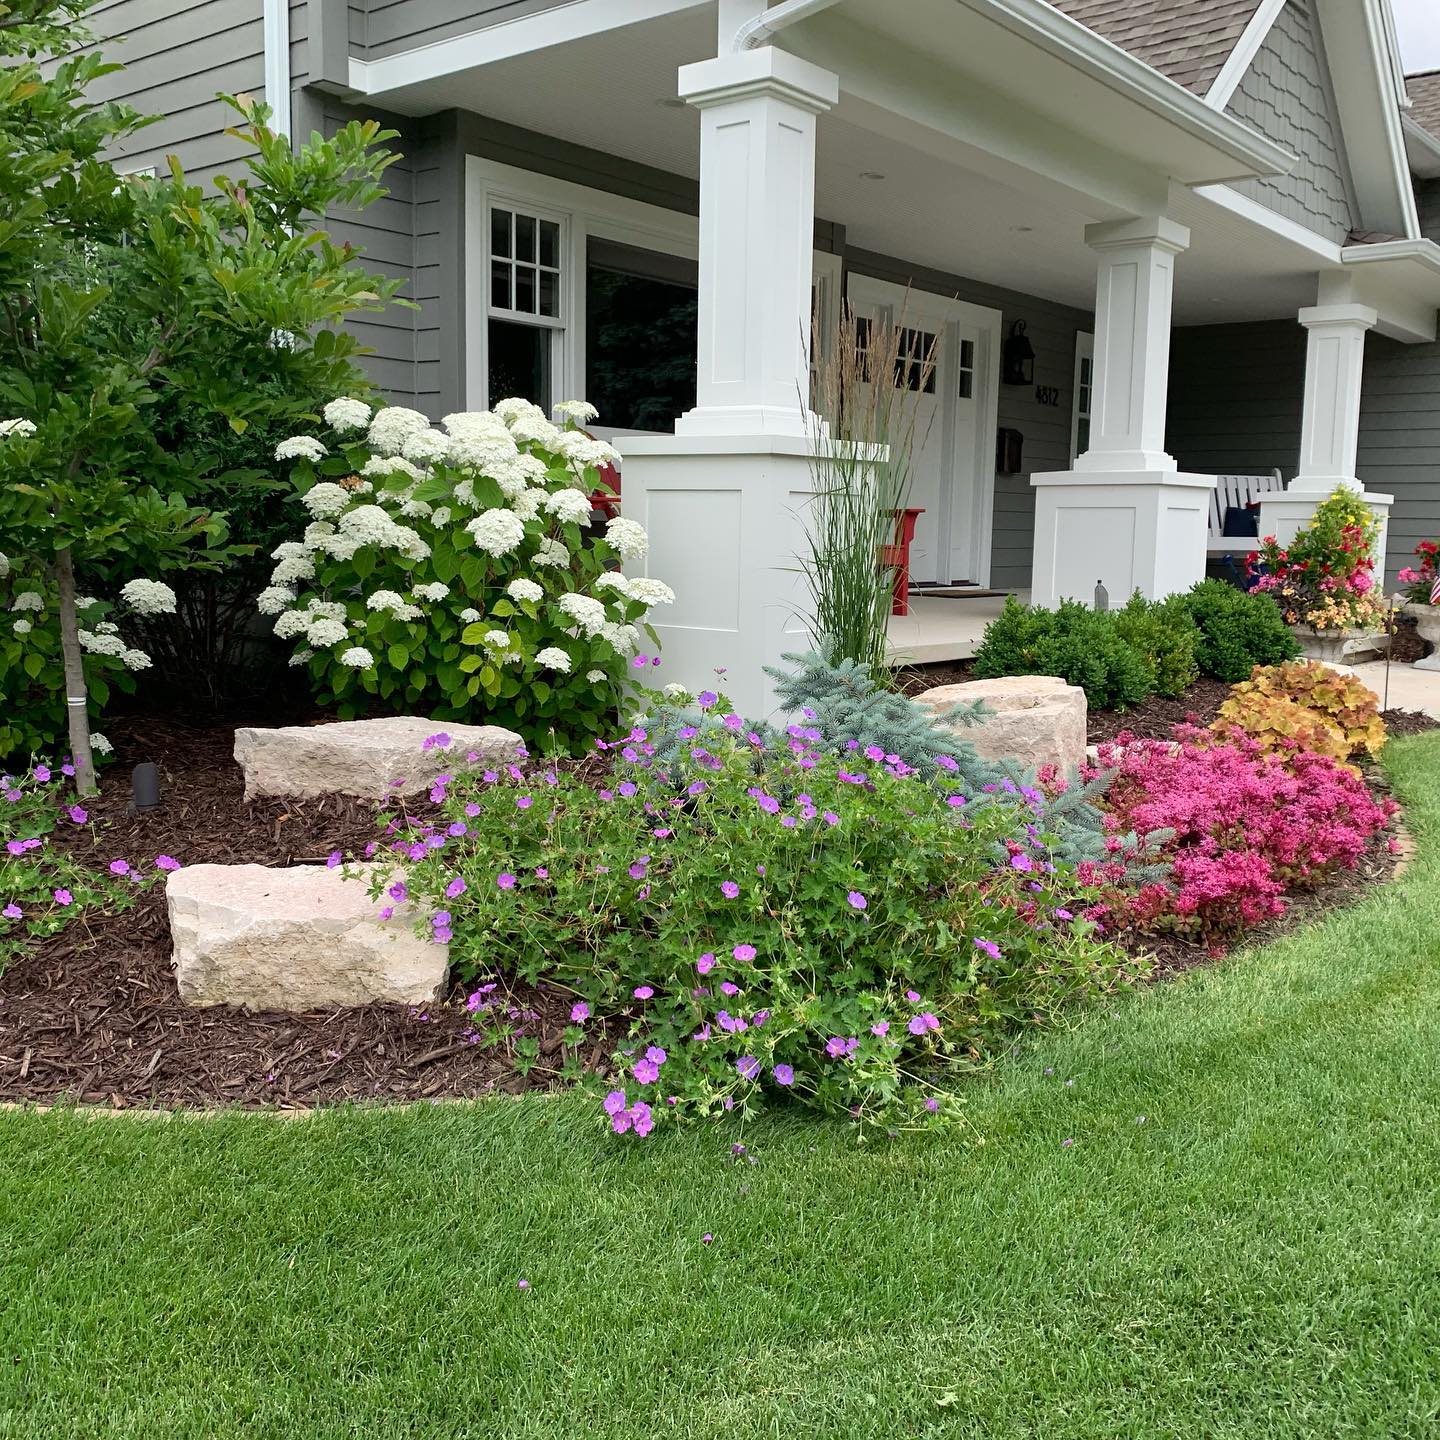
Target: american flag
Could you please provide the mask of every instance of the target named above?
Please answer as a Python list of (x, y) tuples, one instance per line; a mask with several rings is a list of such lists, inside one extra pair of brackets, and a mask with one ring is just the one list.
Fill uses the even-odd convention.
[(1433, 606), (1440, 605), (1440, 573), (1437, 573), (1436, 577), (1432, 583), (1430, 594), (1430, 604)]

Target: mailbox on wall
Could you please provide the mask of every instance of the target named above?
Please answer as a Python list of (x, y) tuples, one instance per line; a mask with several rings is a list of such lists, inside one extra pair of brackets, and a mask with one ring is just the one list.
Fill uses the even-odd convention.
[(996, 463), (996, 471), (1000, 474), (1015, 474), (1023, 472), (1023, 435), (1018, 430), (1002, 427), (997, 432)]

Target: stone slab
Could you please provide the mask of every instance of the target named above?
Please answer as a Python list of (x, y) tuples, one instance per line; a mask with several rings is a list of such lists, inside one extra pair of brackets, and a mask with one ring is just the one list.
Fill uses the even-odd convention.
[(369, 898), (370, 866), (347, 878), (341, 868), (204, 865), (187, 866), (167, 876), (166, 897), (174, 948), (172, 961), (182, 1002), (196, 1006), (233, 1005), (255, 1010), (305, 1011), (387, 1002), (416, 1005), (432, 1002), (441, 992), (448, 973), (448, 946), (414, 932), (415, 911), (411, 905), (398, 905), (389, 921), (378, 918), (382, 902)]
[[(393, 795), (410, 795), (424, 790), (436, 774), (469, 767), (500, 764), (514, 760), (521, 737), (503, 727), (462, 725), (416, 717), (388, 717), (317, 725), (236, 729), (234, 755), (245, 776), (245, 799), (268, 795), (306, 797), (337, 793), (378, 800)], [(424, 741), (438, 734), (447, 735), (452, 743), (446, 750), (424, 750)]]

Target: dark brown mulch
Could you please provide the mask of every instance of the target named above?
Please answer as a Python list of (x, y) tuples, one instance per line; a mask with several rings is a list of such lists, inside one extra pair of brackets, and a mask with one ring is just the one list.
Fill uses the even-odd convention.
[(971, 682), (975, 679), (972, 661), (963, 660), (902, 667), (893, 673), (893, 686), (902, 694), (912, 696), (934, 687)]
[[(330, 1012), (249, 1014), (229, 1007), (193, 1009), (180, 1003), (171, 970), (163, 885), (155, 884), (130, 911), (111, 916), (87, 914), (61, 933), (40, 943), (0, 974), (0, 1101), (78, 1101), (116, 1106), (297, 1106), (349, 1100), (404, 1100), (477, 1095), (554, 1083), (572, 996), (514, 986), (506, 1001), (523, 1033), (539, 1041), (541, 1061), (528, 1077), (520, 1075), (508, 1050), (471, 1042), (473, 1020), (459, 1003), (424, 1010), (379, 1005)], [(377, 833), (374, 807), (356, 799), (244, 801), (241, 774), (232, 757), (233, 729), (135, 718), (108, 727), (118, 763), (104, 771), (101, 795), (86, 806), (99, 825), (56, 832), (56, 841), (99, 867), (120, 856), (147, 867), (159, 853), (186, 863), (319, 864), (333, 850), (358, 851)], [(128, 814), (131, 765), (152, 758), (162, 770), (162, 806), (149, 814)], [(598, 1069), (610, 1047), (597, 1033), (581, 1061)]]
[(1415, 620), (1411, 616), (1398, 615), (1396, 619), (1396, 629), (1391, 639), (1390, 656), (1393, 663), (1412, 663), (1416, 660), (1423, 658), (1430, 647), (1419, 636)]
[(1225, 682), (1203, 678), (1198, 680), (1179, 698), (1151, 697), (1138, 706), (1124, 711), (1100, 710), (1089, 712), (1088, 739), (1091, 744), (1101, 744), (1124, 732), (1129, 732), (1138, 738), (1155, 739), (1170, 739), (1175, 725), (1189, 723), (1204, 726), (1212, 723), (1231, 688)]

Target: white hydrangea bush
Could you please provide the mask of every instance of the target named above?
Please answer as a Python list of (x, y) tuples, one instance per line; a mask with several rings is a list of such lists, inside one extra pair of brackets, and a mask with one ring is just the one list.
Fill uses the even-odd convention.
[[(67, 723), (57, 597), (51, 580), (22, 558), (0, 555), (0, 762), (11, 756), (50, 752), (64, 741)], [(152, 668), (151, 656), (126, 635), (127, 622), (134, 617), (161, 617), (175, 612), (177, 598), (172, 588), (161, 581), (134, 579), (123, 584), (115, 601), (84, 595), (77, 596), (79, 639), (83, 653), (91, 722), (96, 723), (114, 692), (133, 693), (139, 673)]]
[(344, 396), (323, 407), (326, 430), (280, 441), (275, 458), (292, 463), (299, 510), (296, 537), (275, 549), (273, 574), (257, 605), (280, 639), (295, 643), (292, 664), (308, 669), (320, 700), (347, 718), (381, 707), (421, 711), (432, 718), (483, 721), (509, 726), (532, 738), (580, 739), (610, 730), (622, 701), (631, 701), (656, 639), (647, 619), (654, 607), (674, 602), (674, 592), (660, 579), (623, 573), (645, 558), (648, 541), (642, 526), (623, 516), (592, 524), (590, 493), (599, 486), (598, 468), (619, 459), (614, 449), (577, 428), (595, 412), (581, 401), (556, 407), (564, 423), (558, 426), (528, 400), (504, 400), (491, 411), (451, 413), (436, 427), (420, 412), (403, 407), (370, 408)]

